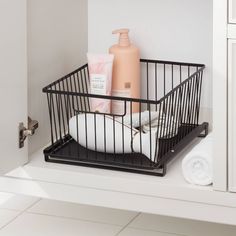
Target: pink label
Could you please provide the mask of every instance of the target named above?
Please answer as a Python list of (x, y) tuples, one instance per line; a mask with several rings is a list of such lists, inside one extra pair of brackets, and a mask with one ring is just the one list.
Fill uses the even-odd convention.
[[(113, 100), (112, 103), (112, 113), (114, 114), (121, 115), (125, 114), (125, 110), (127, 115), (128, 114), (130, 113), (130, 103), (128, 102), (126, 102), (126, 111), (125, 108), (125, 101)], [(113, 90), (112, 92), (112, 96), (123, 97), (130, 97), (131, 95), (130, 90), (128, 89), (124, 90)]]

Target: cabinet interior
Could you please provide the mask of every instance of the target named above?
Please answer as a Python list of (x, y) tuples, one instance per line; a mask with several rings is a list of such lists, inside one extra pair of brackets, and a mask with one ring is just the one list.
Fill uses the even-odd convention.
[[(221, 82), (222, 75), (226, 72), (226, 23), (226, 1), (215, 1), (214, 14), (214, 40), (213, 36), (213, 0), (152, 0), (148, 1), (122, 0), (118, 1), (94, 0), (54, 0), (46, 1), (30, 0), (28, 5), (28, 113), (30, 117), (39, 121), (39, 128), (34, 136), (29, 138), (29, 151), (30, 161), (7, 174), (10, 178), (0, 178), (2, 190), (64, 201), (129, 210), (140, 211), (149, 213), (209, 221), (220, 223), (235, 224), (234, 209), (236, 205), (234, 194), (226, 191), (233, 191), (227, 188), (227, 179), (233, 170), (228, 170), (229, 162), (224, 158), (227, 150), (226, 145), (227, 136), (225, 127), (221, 126), (221, 122), (226, 124), (225, 107), (227, 97), (225, 77)], [(201, 121), (208, 121), (212, 126), (212, 107), (214, 112), (214, 130), (216, 134), (214, 148), (218, 157), (214, 163), (214, 186), (197, 186), (188, 184), (184, 179), (182, 173), (182, 159), (185, 153), (191, 151), (192, 145), (187, 146), (168, 167), (168, 174), (162, 178), (135, 174), (44, 162), (43, 149), (50, 142), (48, 109), (46, 96), (42, 92), (42, 88), (85, 63), (87, 52), (102, 53), (107, 52), (109, 47), (117, 42), (117, 37), (111, 35), (111, 30), (124, 27), (130, 28), (132, 42), (140, 48), (142, 58), (201, 63), (206, 65), (203, 87), (201, 117)], [(214, 93), (215, 106), (212, 106), (212, 86), (217, 91), (225, 91), (221, 94)], [(213, 41), (215, 49), (214, 56), (214, 84), (212, 79)], [(193, 145), (197, 144), (201, 139), (194, 139)], [(220, 211), (224, 214), (213, 214)], [(230, 28), (235, 28), (231, 23)]]
[(86, 52), (102, 53), (106, 53), (109, 47), (117, 42), (117, 37), (111, 34), (113, 29), (126, 27), (131, 29), (131, 41), (140, 48), (142, 58), (157, 59), (188, 62), (202, 63), (206, 64), (206, 70), (204, 74), (202, 101), (201, 120), (212, 123), (212, 54), (213, 24), (212, 20), (213, 4), (212, 0), (203, 1), (189, 0), (168, 0), (164, 1), (160, 0), (145, 2), (147, 1), (121, 0), (117, 2), (102, 0), (98, 1), (94, 0), (79, 0), (75, 1), (71, 0), (63, 0), (41, 1), (33, 0), (28, 2), (28, 97), (28, 112), (29, 116), (39, 121), (40, 128), (37, 130), (37, 134), (29, 139), (29, 153), (31, 154), (49, 143), (50, 139), (48, 110), (46, 96), (42, 92), (43, 87), (75, 69), (86, 62)]

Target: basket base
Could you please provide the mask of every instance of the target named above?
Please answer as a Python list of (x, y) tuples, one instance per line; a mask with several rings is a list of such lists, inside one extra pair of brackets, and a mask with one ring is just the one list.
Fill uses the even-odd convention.
[(92, 151), (85, 148), (80, 145), (73, 139), (69, 135), (64, 138), (63, 141), (60, 141), (52, 145), (44, 150), (45, 161), (50, 162), (65, 164), (84, 166), (91, 167), (114, 170), (130, 172), (134, 173), (151, 175), (158, 176), (164, 176), (166, 173), (166, 167), (168, 162), (173, 158), (196, 137), (205, 137), (208, 132), (208, 123), (204, 123), (197, 126), (186, 125), (182, 125), (179, 129), (178, 135), (170, 139), (159, 139), (159, 148), (158, 163), (153, 163), (150, 159), (143, 155), (138, 153), (126, 154), (106, 154)]

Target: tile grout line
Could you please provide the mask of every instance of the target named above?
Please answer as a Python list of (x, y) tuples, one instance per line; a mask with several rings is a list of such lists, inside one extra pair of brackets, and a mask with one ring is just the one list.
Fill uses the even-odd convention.
[(40, 201), (41, 201), (41, 198), (38, 199), (38, 200), (31, 204), (29, 205), (31, 206), (29, 206), (22, 211), (18, 212), (20, 213), (18, 214), (11, 220), (7, 223), (1, 227), (0, 226), (0, 231), (10, 224), (14, 221), (20, 216), (23, 214), (29, 209)]
[(0, 206), (0, 210), (3, 210), (17, 212), (21, 212), (21, 210), (14, 209), (8, 208), (1, 208)]
[(119, 236), (121, 232), (122, 233), (136, 218), (142, 213), (140, 212), (138, 213), (137, 214), (137, 215), (132, 218), (126, 225), (121, 228), (121, 230), (114, 236)]
[[(129, 227), (132, 229), (140, 230), (144, 231), (148, 231), (153, 232), (163, 233), (175, 236), (187, 236), (189, 235), (182, 234), (178, 234), (169, 232), (154, 230), (150, 229), (146, 229), (135, 227)], [(121, 232), (122, 233), (126, 228), (128, 228), (129, 225), (143, 213), (141, 212), (139, 212), (136, 216), (127, 223), (115, 236), (119, 236)]]
[(54, 218), (58, 218), (70, 220), (77, 221), (89, 222), (98, 224), (107, 225), (115, 226), (119, 227), (123, 227), (122, 225), (113, 223), (104, 222), (93, 220), (86, 219), (80, 218), (71, 217), (65, 216), (51, 215), (53, 214), (40, 213), (29, 211), (26, 212), (26, 213), (34, 215), (45, 216), (53, 217)]
[(40, 197), (39, 199), (38, 199), (27, 207), (28, 208), (24, 208), (26, 209), (21, 212), (23, 213), (27, 211), (32, 207), (42, 200)]
[(147, 231), (154, 232), (163, 233), (175, 236), (189, 236), (185, 234), (180, 234), (171, 232), (161, 231), (150, 229), (141, 228), (135, 227), (129, 227), (132, 229), (143, 231)]
[[(16, 209), (5, 207), (1, 207), (0, 205), (0, 210), (8, 210), (12, 211), (21, 212), (25, 210)], [(31, 203), (34, 204), (29, 206), (31, 207), (35, 204), (33, 203), (37, 203), (38, 202), (38, 198), (37, 201)], [(28, 207), (27, 208), (28, 210)]]
[[(42, 200), (42, 198), (39, 198), (38, 200), (34, 202), (24, 210), (22, 211), (9, 209), (9, 210), (17, 212), (19, 212), (19, 214), (13, 219), (5, 225), (0, 228), (0, 230), (9, 224), (13, 221), (18, 217), (24, 213), (26, 213), (34, 215), (48, 216), (56, 218), (60, 218), (65, 219), (79, 221), (90, 222), (99, 224), (110, 225), (119, 227), (123, 227), (123, 225), (119, 224), (104, 222), (92, 220), (88, 220), (81, 218), (70, 217), (64, 216), (50, 215), (52, 214), (41, 213), (35, 212), (30, 210), (32, 207)], [(135, 218), (137, 215), (134, 216), (134, 217)], [(3, 210), (5, 209), (1, 208), (0, 209), (4, 209)], [(133, 217), (131, 220), (132, 221)], [(8, 210), (7, 208), (6, 210)]]

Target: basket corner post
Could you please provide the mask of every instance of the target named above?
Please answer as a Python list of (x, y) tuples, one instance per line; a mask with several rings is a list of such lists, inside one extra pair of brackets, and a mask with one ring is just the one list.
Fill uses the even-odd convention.
[(198, 137), (201, 138), (205, 138), (209, 133), (209, 123), (208, 122), (204, 122), (202, 125), (204, 130), (202, 132)]

